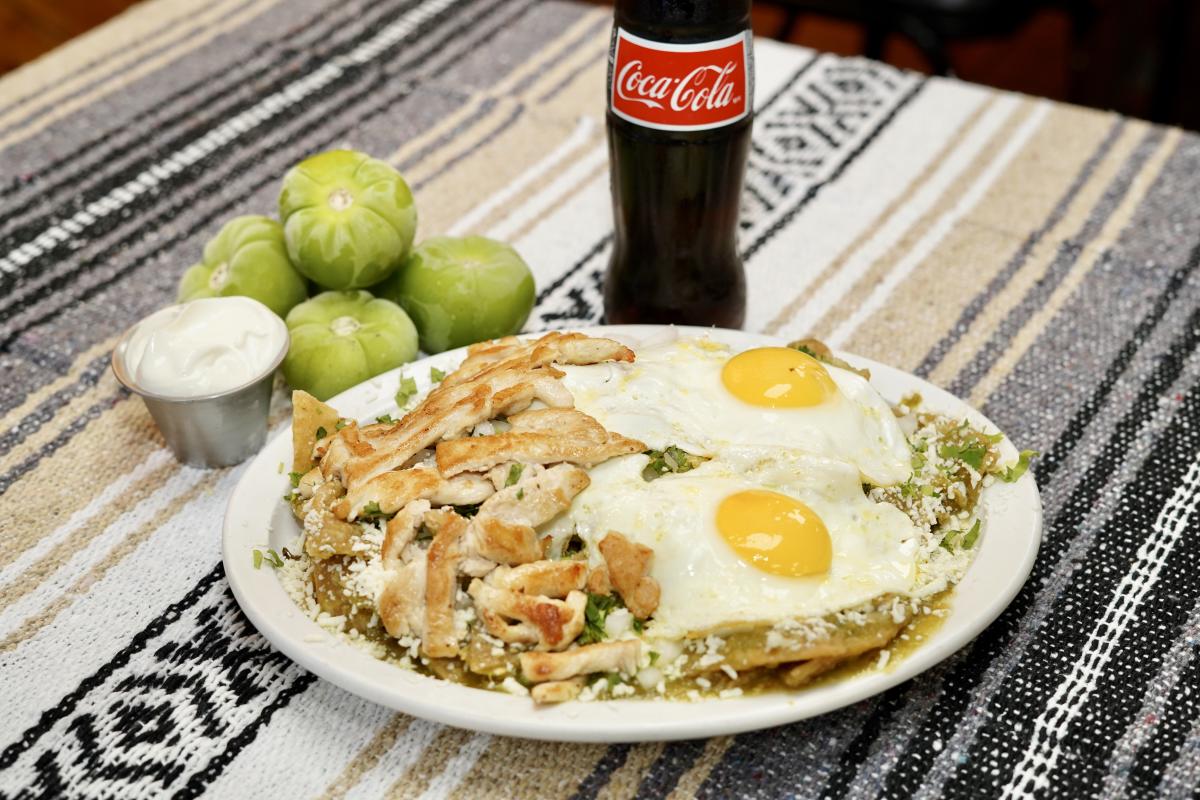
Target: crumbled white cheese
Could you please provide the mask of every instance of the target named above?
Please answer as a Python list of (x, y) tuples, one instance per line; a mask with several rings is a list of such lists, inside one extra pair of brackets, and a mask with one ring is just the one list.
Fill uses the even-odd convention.
[[(680, 677), (688, 662), (687, 654), (682, 653), (674, 659), (662, 665), (662, 670), (664, 675), (668, 678), (674, 679)], [(661, 658), (660, 664), (664, 663)]]
[(511, 694), (521, 696), (529, 696), (530, 693), (528, 689), (513, 677), (506, 677), (499, 685), (501, 689)]
[(306, 534), (315, 534), (320, 532), (322, 525), (322, 517), (319, 509), (310, 506), (303, 519), (303, 529)]
[(768, 631), (766, 638), (766, 646), (768, 650), (777, 650), (782, 648), (791, 643), (790, 639), (786, 637), (774, 628)]
[(637, 674), (636, 679), (641, 686), (646, 689), (650, 689), (662, 681), (662, 672), (658, 669), (654, 667), (647, 667), (640, 670)]
[(323, 628), (331, 633), (340, 634), (345, 632), (346, 617), (343, 615), (331, 615), (324, 611), (320, 611), (317, 615), (314, 621)]
[[(493, 654), (502, 654), (504, 650), (505, 644), (501, 639), (492, 636), (482, 629), (475, 632), (475, 634), (479, 639), (486, 643), (491, 645), (493, 649)], [(495, 653), (498, 649), (501, 653)]]
[[(787, 619), (777, 622), (767, 633), (766, 644), (769, 649), (777, 650), (792, 645), (801, 644), (826, 637), (836, 629), (836, 625), (818, 617), (797, 620), (793, 619)], [(841, 612), (851, 615), (854, 611)]]
[(308, 578), (310, 566), (310, 562), (307, 556), (302, 554), (298, 560), (285, 559), (282, 567), (276, 570), (276, 575), (285, 591), (294, 602), (304, 611), (309, 611), (306, 593), (306, 587), (310, 587)]
[(844, 609), (835, 615), (837, 625), (846, 624), (860, 626), (866, 625), (869, 620), (868, 611), (861, 609)]
[(718, 693), (718, 697), (721, 699), (726, 699), (740, 697), (743, 693), (743, 689), (736, 687), (723, 690)]
[(607, 689), (607, 681), (600, 680), (584, 686), (576, 699), (582, 702), (590, 702), (596, 700), (599, 695)]
[(610, 612), (604, 622), (605, 629), (610, 638), (615, 639), (623, 638), (627, 633), (632, 633), (633, 615), (628, 609), (623, 608), (619, 608)]
[(461, 604), (463, 602), (462, 597), (466, 595), (460, 591), (459, 605), (454, 612), (454, 625), (455, 633), (459, 639), (465, 638), (469, 630), (471, 624), (476, 618), (476, 612), (468, 597), (465, 605)]
[(406, 650), (409, 658), (418, 658), (421, 641), (418, 637), (407, 635), (396, 639), (398, 645)]
[(698, 663), (700, 667), (708, 667), (723, 661), (724, 657), (721, 652), (725, 643), (723, 639), (714, 635), (709, 635), (703, 642), (705, 649), (704, 654), (699, 658)]

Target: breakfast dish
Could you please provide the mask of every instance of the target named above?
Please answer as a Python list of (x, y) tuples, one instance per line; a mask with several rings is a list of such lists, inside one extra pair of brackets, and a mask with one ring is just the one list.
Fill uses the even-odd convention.
[(292, 600), (321, 627), (393, 667), (468, 686), (505, 692), (545, 705), (569, 700), (734, 698), (839, 678), (901, 658), (947, 615), (947, 600), (993, 528), (979, 501), (993, 484), (1020, 480), (1029, 456), (1003, 455), (1001, 433), (970, 420), (933, 411), (914, 393), (889, 404), (872, 385), (870, 371), (836, 357), (817, 341), (739, 349), (703, 333), (669, 334), (633, 348), (611, 338), (570, 332), (471, 346), (455, 370), (432, 370), (433, 388), (374, 420), (356, 420), (300, 391), (294, 400), (290, 505), (300, 529), (279, 557), (272, 547), (267, 556)]
[[(1040, 544), (1041, 510), (1036, 486), (1028, 473), (1012, 483), (997, 480), (976, 497), (975, 514), (983, 523), (971, 549), (970, 564), (952, 592), (934, 596), (929, 606), (935, 614), (918, 616), (887, 647), (856, 657), (796, 690), (759, 691), (747, 686), (740, 695), (706, 701), (707, 692), (696, 690), (703, 702), (684, 702), (652, 692), (630, 699), (599, 693), (592, 701), (536, 704), (526, 695), (484, 690), (382, 660), (371, 641), (345, 630), (344, 620), (297, 605), (292, 596), (303, 596), (301, 532), (290, 504), (277, 498), (297, 491), (289, 479), (294, 453), (292, 430), (286, 429), (273, 436), (241, 474), (228, 502), (222, 537), (223, 564), (233, 595), (253, 625), (284, 655), (334, 685), (387, 707), (429, 720), (495, 734), (552, 740), (597, 742), (667, 740), (728, 734), (782, 724), (837, 709), (891, 688), (932, 667), (970, 642), (1007, 606), (1027, 578)], [(370, 424), (380, 416), (399, 418), (399, 407), (411, 408), (467, 358), (466, 348), (437, 354), (365, 381), (330, 400), (334, 415)], [(855, 368), (867, 370), (879, 395), (891, 402), (919, 393), (923, 408), (949, 418), (968, 420), (976, 430), (995, 431), (996, 426), (957, 398), (916, 377), (868, 358), (843, 355)], [(703, 337), (736, 352), (787, 344), (779, 339), (740, 331), (652, 326), (608, 326), (581, 330), (591, 336), (616, 340), (631, 348), (644, 365), (649, 363), (647, 350), (681, 339)], [(995, 443), (1004, 465), (1017, 462), (1019, 453), (1008, 439)], [(680, 463), (677, 450), (647, 461), (655, 471)], [(587, 468), (590, 480), (598, 467)]]

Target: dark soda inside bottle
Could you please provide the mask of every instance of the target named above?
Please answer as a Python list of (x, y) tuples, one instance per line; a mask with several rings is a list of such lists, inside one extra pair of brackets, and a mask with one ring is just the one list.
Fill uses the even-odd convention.
[[(610, 72), (610, 103), (607, 118), (614, 215), (614, 245), (604, 290), (606, 317), (609, 323), (669, 323), (740, 328), (745, 314), (745, 276), (737, 245), (739, 206), (752, 126), (752, 61), (749, 51), (749, 2), (618, 0)], [(699, 44), (688, 51), (657, 53), (654, 48)], [(744, 39), (744, 62), (735, 64)], [(616, 51), (633, 43), (629, 54)]]

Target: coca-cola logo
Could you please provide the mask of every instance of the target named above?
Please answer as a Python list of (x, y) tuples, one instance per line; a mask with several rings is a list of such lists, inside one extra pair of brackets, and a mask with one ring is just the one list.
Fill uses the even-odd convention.
[(715, 127), (741, 119), (749, 112), (748, 33), (709, 43), (684, 45), (672, 45), (641, 39), (618, 29), (614, 44), (610, 106), (614, 112), (625, 119), (658, 128), (688, 130)]
[(718, 109), (726, 107), (733, 101), (734, 85), (726, 79), (738, 68), (736, 62), (730, 61), (723, 66), (713, 65), (697, 67), (682, 78), (661, 77), (645, 73), (642, 60), (634, 60), (625, 65), (618, 76), (616, 91), (621, 99), (642, 104), (650, 108), (661, 109), (665, 107), (661, 101), (668, 100), (670, 108), (675, 111), (698, 111), (702, 109)]

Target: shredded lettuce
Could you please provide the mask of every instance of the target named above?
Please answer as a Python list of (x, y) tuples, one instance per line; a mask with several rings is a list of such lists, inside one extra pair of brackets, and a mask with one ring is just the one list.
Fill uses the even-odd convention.
[(1022, 450), (1016, 463), (997, 472), (997, 476), (1002, 480), (1009, 483), (1015, 482), (1025, 474), (1030, 465), (1031, 459), (1039, 455), (1038, 451), (1030, 450)]
[(588, 600), (585, 610), (585, 622), (584, 629), (577, 640), (580, 645), (602, 641), (607, 637), (605, 622), (610, 612), (622, 606), (620, 599), (614, 595), (601, 595), (589, 593)]
[(677, 474), (687, 472), (697, 467), (709, 459), (691, 454), (674, 445), (670, 445), (663, 450), (650, 450), (645, 453), (650, 459), (643, 471), (643, 479), (650, 481), (669, 473)]
[(401, 374), (397, 391), (394, 398), (396, 403), (400, 408), (404, 408), (412, 397), (418, 392), (415, 378)]
[(513, 463), (510, 467), (505, 483), (505, 487), (509, 487), (514, 485), (519, 481), (523, 471), (524, 465), (520, 463)]
[(953, 551), (957, 549), (970, 550), (975, 544), (981, 531), (981, 521), (977, 519), (971, 528), (967, 531), (956, 530), (948, 531), (943, 537), (939, 545), (948, 551)]

